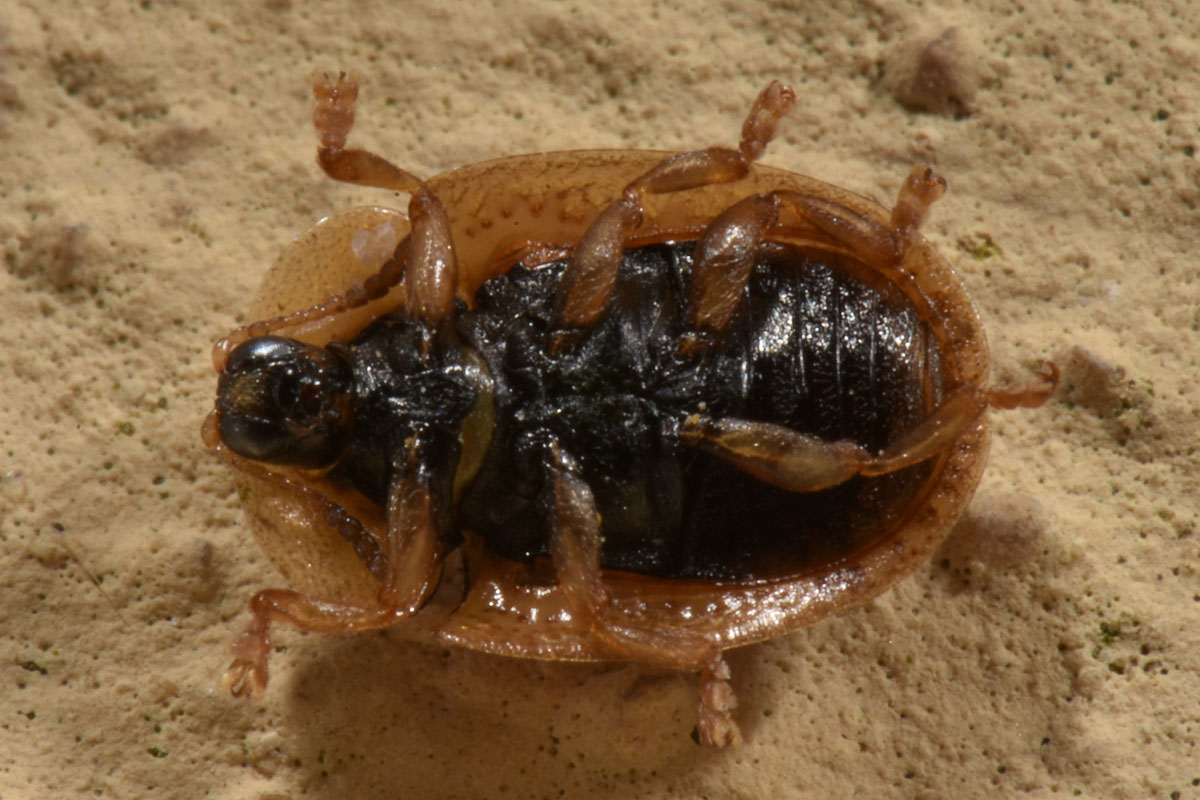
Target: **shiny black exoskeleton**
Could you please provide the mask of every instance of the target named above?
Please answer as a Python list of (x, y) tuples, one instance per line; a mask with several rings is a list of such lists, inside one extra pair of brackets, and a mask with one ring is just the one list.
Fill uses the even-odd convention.
[[(432, 333), (401, 315), (382, 317), (349, 342), (321, 350), (270, 336), (246, 343), (230, 360), (228, 384), (237, 386), (240, 362), (253, 363), (258, 385), (290, 387), (282, 394), (306, 396), (295, 384), (322, 384), (329, 397), (307, 405), (347, 415), (342, 424), (321, 423), (323, 465), (308, 459), (277, 463), (332, 467), (328, 477), (348, 483), (381, 505), (406, 440), (420, 432), (435, 483), (444, 545), (455, 546), (461, 529), (474, 530), (497, 555), (523, 561), (548, 555), (546, 449), (552, 441), (576, 458), (603, 521), (602, 566), (662, 577), (740, 579), (791, 574), (850, 554), (888, 529), (929, 472), (927, 463), (877, 477), (858, 477), (819, 492), (795, 493), (773, 487), (682, 442), (678, 429), (691, 413), (769, 421), (829, 441), (850, 440), (875, 453), (927, 415), (940, 398), (930, 395), (938, 357), (919, 315), (894, 288), (825, 253), (818, 261), (787, 245), (765, 245), (734, 320), (713, 342), (681, 348), (690, 331), (687, 312), (694, 241), (628, 249), (605, 317), (593, 327), (571, 331), (555, 330), (555, 294), (566, 262), (514, 267), (480, 287), (474, 305)], [(484, 363), (496, 424), (478, 468), (455, 501), (453, 479), (463, 455), (458, 430), (479, 400), (482, 383), (465, 356), (474, 351)], [(221, 403), (223, 438), (234, 450), (259, 459), (263, 448), (252, 443), (247, 453), (223, 428), (255, 430), (245, 419), (247, 403)], [(263, 354), (277, 353), (276, 378), (265, 377)], [(282, 427), (303, 431), (318, 424), (290, 422)], [(266, 419), (277, 413), (258, 406), (253, 413)], [(260, 351), (256, 361), (238, 354), (248, 348)]]

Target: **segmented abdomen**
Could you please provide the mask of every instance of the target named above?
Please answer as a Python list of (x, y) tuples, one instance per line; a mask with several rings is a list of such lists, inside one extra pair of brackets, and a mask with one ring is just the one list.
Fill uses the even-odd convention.
[(831, 441), (849, 439), (875, 452), (923, 418), (933, 400), (924, 387), (938, 360), (916, 312), (895, 288), (833, 254), (815, 254), (782, 244), (765, 246), (741, 307), (727, 329), (706, 352), (683, 356), (678, 343), (689, 331), (687, 309), (693, 242), (644, 246), (628, 251), (605, 318), (557, 349), (550, 347), (554, 292), (565, 263), (516, 268), (484, 285), (477, 297), (479, 310), (464, 317), (459, 329), (488, 362), (497, 381), (497, 428), (484, 468), (463, 497), (459, 518), (499, 554), (525, 560), (548, 554), (545, 507), (538, 500), (543, 478), (531, 432), (549, 432), (579, 460), (603, 518), (603, 566), (669, 578), (742, 579), (787, 576), (850, 554), (892, 527), (929, 470), (925, 464), (894, 475), (856, 479), (822, 492), (798, 495), (771, 487), (674, 439), (668, 432), (691, 412), (768, 421)]

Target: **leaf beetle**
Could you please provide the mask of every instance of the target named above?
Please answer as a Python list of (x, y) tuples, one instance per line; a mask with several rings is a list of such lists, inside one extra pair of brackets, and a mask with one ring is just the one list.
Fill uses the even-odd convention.
[(357, 208), (327, 218), (283, 251), (249, 311), (256, 321), (233, 331), (214, 347), (218, 398), (202, 429), (205, 444), (236, 470), (255, 537), (292, 588), (261, 590), (251, 601), (251, 623), (235, 641), (225, 684), (236, 695), (264, 693), (273, 622), (320, 633), (376, 629), (402, 620), (435, 640), (498, 654), (552, 660), (626, 660), (699, 673), (699, 740), (720, 747), (740, 740), (724, 650), (798, 629), (877, 596), (923, 563), (965, 509), (986, 462), (988, 409), (1040, 406), (1052, 393), (1059, 377), (1052, 363), (1028, 386), (991, 388), (985, 335), (961, 281), (917, 229), (946, 184), (926, 167), (913, 168), (891, 209), (819, 181), (755, 163), (796, 97), (775, 81), (754, 100), (736, 148), (720, 146), (677, 154), (637, 150), (540, 153), (469, 165), (423, 181), (371, 152), (347, 147), (359, 85), (351, 76), (314, 75), (318, 162), (333, 179), (410, 194), (409, 209)]

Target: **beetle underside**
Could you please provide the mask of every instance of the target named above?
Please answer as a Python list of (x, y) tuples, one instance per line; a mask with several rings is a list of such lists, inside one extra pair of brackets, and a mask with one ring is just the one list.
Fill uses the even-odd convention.
[[(446, 552), (458, 543), (455, 520), (473, 531), (469, 594), (437, 633), (442, 639), (494, 652), (559, 659), (625, 659), (700, 672), (700, 740), (721, 746), (739, 739), (722, 649), (791, 629), (876, 594), (915, 567), (962, 509), (982, 466), (985, 409), (1040, 404), (1055, 386), (1053, 371), (1036, 387), (1000, 391), (983, 386), (983, 346), (970, 305), (916, 229), (945, 184), (924, 167), (913, 170), (889, 216), (864, 213), (822, 194), (783, 188), (737, 198), (691, 242), (626, 248), (642, 228), (645, 199), (746, 179), (795, 95), (775, 82), (754, 101), (737, 149), (717, 147), (666, 157), (624, 187), (562, 259), (529, 259), (483, 287), (471, 312), (456, 306), (459, 270), (450, 215), (428, 184), (373, 154), (345, 147), (358, 88), (348, 77), (317, 76), (314, 87), (320, 164), (335, 179), (410, 193), (411, 232), (372, 277), (314, 306), (237, 329), (214, 349), (222, 386), (205, 441), (253, 479), (302, 505), (348, 540), (376, 578), (330, 598), (271, 588), (254, 596), (251, 624), (236, 642), (226, 681), (235, 694), (264, 692), (272, 621), (324, 633), (384, 627), (420, 611), (438, 586)], [(380, 321), (348, 343), (318, 349), (273, 336), (352, 311), (384, 297), (400, 283), (405, 300), (398, 324)], [(350, 406), (376, 409), (353, 425), (343, 424)], [(379, 365), (407, 363), (397, 381)], [(546, 243), (531, 242), (528, 254), (553, 251)], [(316, 431), (320, 446), (303, 446)]]
[(542, 433), (553, 435), (577, 459), (603, 521), (602, 568), (670, 579), (746, 581), (792, 577), (838, 562), (891, 531), (930, 472), (928, 462), (878, 476), (858, 476), (820, 491), (794, 492), (763, 482), (732, 464), (682, 441), (677, 432), (692, 414), (771, 421), (825, 442), (850, 442), (874, 454), (919, 423), (941, 399), (937, 351), (919, 317), (899, 292), (854, 278), (835, 257), (777, 244), (760, 249), (741, 303), (715, 346), (681, 355), (678, 344), (689, 330), (685, 310), (696, 242), (674, 242), (627, 249), (606, 315), (565, 348), (553, 348), (553, 300), (568, 261), (515, 267), (481, 286), (473, 310), (457, 320), (462, 341), (482, 354), (496, 383), (496, 426), (485, 462), (458, 502), (458, 525), (481, 535), (490, 552), (522, 563), (551, 555), (542, 498), (543, 482), (538, 458), (525, 444)]

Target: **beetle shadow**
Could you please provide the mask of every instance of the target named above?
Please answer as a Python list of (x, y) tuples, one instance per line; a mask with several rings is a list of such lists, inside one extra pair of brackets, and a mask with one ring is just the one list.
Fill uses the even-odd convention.
[(616, 776), (635, 785), (648, 779), (655, 784), (701, 769), (719, 768), (724, 755), (696, 744), (694, 737), (698, 698), (695, 675), (622, 664), (537, 662), (403, 640), (403, 632), (396, 629), (345, 636), (307, 636), (275, 658), (294, 660), (296, 673), (278, 676), (270, 691), (280, 693), (281, 732), (292, 739), (286, 748), (298, 781), (311, 796), (492, 796), (502, 784), (514, 796), (541, 796), (553, 788), (575, 787), (584, 775)]
[(1024, 493), (980, 492), (932, 556), (933, 577), (951, 596), (974, 591), (989, 583), (988, 578), (1011, 570), (1021, 570), (1035, 564), (1047, 555), (1052, 545), (1045, 533), (1055, 522), (1053, 513), (1045, 508), (1035, 497)]

